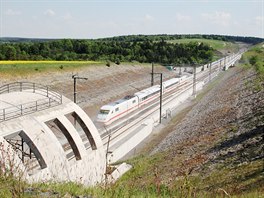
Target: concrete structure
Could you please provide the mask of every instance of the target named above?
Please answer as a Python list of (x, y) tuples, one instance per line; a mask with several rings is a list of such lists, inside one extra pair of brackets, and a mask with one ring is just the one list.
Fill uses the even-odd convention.
[(242, 55), (241, 53), (236, 53), (238, 54), (234, 54), (230, 56), (226, 57), (225, 58), (225, 65), (223, 67), (224, 72), (226, 70), (228, 70), (228, 68), (234, 66), (237, 60), (241, 59)]
[(105, 172), (106, 162), (105, 152), (101, 138), (96, 128), (90, 119), (83, 110), (70, 100), (59, 94), (51, 91), (46, 87), (33, 83), (24, 83), (20, 82), (6, 85), (0, 87), (0, 164), (3, 171), (10, 171), (30, 182), (43, 181), (72, 181), (81, 183), (87, 185), (94, 185), (103, 181)]

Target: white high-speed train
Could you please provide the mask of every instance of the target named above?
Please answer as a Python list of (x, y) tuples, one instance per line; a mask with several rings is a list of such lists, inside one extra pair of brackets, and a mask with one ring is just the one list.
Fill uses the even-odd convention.
[[(135, 110), (141, 106), (148, 103), (152, 101), (159, 96), (160, 88), (159, 84), (151, 87), (138, 92), (133, 95), (127, 96), (122, 99), (116, 101), (112, 103), (102, 106), (97, 116), (97, 122), (101, 122), (105, 124), (106, 125), (110, 124), (114, 121), (126, 115)], [(165, 93), (172, 91), (179, 82), (184, 80), (184, 79), (188, 77), (185, 75), (179, 78), (173, 78), (167, 81), (163, 82), (162, 87), (162, 92)], [(226, 64), (226, 61), (230, 61), (229, 59), (233, 56), (228, 56), (217, 60), (211, 63), (211, 67), (214, 68), (219, 65), (220, 65), (221, 68), (221, 65)], [(204, 70), (209, 67), (209, 63), (204, 65), (196, 69), (199, 69), (198, 72)], [(240, 58), (242, 52), (238, 52), (235, 57), (232, 58), (236, 60)]]
[[(156, 98), (159, 97), (160, 91), (160, 85), (156, 85), (149, 88), (140, 91), (131, 95), (127, 96), (112, 103), (102, 106), (97, 116), (97, 122), (101, 122), (107, 125), (111, 124), (114, 121), (126, 115), (135, 110), (141, 106), (148, 103), (152, 101)], [(185, 75), (178, 78), (173, 78), (169, 80), (162, 83), (162, 93), (166, 93), (174, 89), (177, 84), (187, 78), (187, 76)]]

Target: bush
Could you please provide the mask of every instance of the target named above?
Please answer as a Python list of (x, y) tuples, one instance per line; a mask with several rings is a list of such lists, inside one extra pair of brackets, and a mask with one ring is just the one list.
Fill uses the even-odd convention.
[(117, 65), (120, 65), (120, 59), (117, 58), (115, 62)]
[(112, 66), (111, 65), (110, 61), (108, 60), (107, 59), (106, 66), (108, 67)]

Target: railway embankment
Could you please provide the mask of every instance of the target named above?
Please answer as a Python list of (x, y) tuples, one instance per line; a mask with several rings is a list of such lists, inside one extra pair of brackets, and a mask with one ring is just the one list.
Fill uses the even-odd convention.
[[(139, 157), (128, 161), (134, 167), (121, 180), (107, 188), (95, 193), (95, 190), (82, 192), (71, 192), (71, 194), (87, 194), (91, 195), (99, 193), (97, 197), (124, 197), (130, 195), (141, 197), (207, 197), (243, 195), (249, 192), (249, 197), (260, 197), (264, 194), (263, 156), (264, 145), (263, 134), (264, 96), (263, 81), (256, 80), (257, 76), (253, 70), (245, 70), (239, 67), (231, 68), (210, 85), (185, 109), (169, 122), (163, 131), (155, 134), (157, 142), (155, 148)], [(104, 68), (102, 72), (97, 73), (87, 69), (79, 73), (85, 76), (90, 75), (99, 80), (92, 84), (92, 80), (78, 82), (79, 100), (84, 100), (88, 104), (94, 104), (94, 110), (99, 103), (103, 103), (125, 93), (134, 91), (134, 87), (128, 86), (124, 89), (116, 85), (126, 79), (129, 84), (135, 85), (134, 81), (142, 85), (139, 86), (147, 86), (149, 81), (149, 68), (136, 68), (133, 66), (124, 68), (117, 67), (107, 73), (108, 68)], [(52, 88), (70, 97), (72, 96), (72, 88), (71, 73), (64, 73), (51, 76), (37, 77), (32, 80), (51, 84)], [(114, 78), (113, 83), (109, 83), (106, 79), (110, 76)], [(95, 91), (105, 92), (104, 98), (100, 98), (99, 93)], [(63, 191), (62, 195), (67, 194), (70, 184), (66, 184), (67, 191)], [(48, 194), (53, 191), (53, 187), (49, 187)], [(94, 101), (89, 98), (94, 95)], [(161, 71), (168, 72), (162, 67)], [(127, 75), (128, 71), (133, 77)], [(41, 188), (36, 186), (36, 191)], [(139, 79), (145, 79), (144, 83)], [(107, 86), (113, 86), (112, 90)], [(89, 107), (83, 104), (84, 108)], [(60, 191), (56, 188), (55, 192)]]
[(208, 88), (203, 95), (196, 100), (181, 119), (181, 121), (173, 119), (164, 132), (169, 134), (152, 150), (151, 155), (162, 153), (164, 163), (157, 162), (155, 166), (161, 176), (162, 183), (169, 184), (176, 179), (188, 175), (197, 175), (200, 181), (194, 184), (199, 188), (209, 190), (212, 192), (221, 189), (226, 189), (225, 191), (233, 194), (254, 189), (263, 189), (264, 181), (263, 161), (264, 157), (264, 87), (263, 81), (259, 81), (256, 72), (252, 70), (247, 70), (237, 67), (229, 70), (219, 81), (216, 85)]

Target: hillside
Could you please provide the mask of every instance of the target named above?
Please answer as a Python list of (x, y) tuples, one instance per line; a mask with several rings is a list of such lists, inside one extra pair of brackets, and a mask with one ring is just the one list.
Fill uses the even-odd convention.
[[(264, 147), (264, 90), (263, 65), (264, 47), (260, 45), (243, 56), (243, 64), (248, 66), (231, 68), (222, 74), (199, 94), (196, 99), (190, 102), (189, 106), (178, 114), (161, 130), (156, 130), (152, 137), (145, 142), (138, 151), (139, 155), (127, 161), (133, 165), (133, 169), (123, 176), (117, 183), (93, 188), (85, 188), (77, 184), (59, 184), (17, 185), (15, 189), (18, 193), (26, 191), (25, 195), (32, 197), (136, 197), (219, 197), (227, 196), (238, 197), (263, 197), (264, 191), (264, 173), (263, 169)], [(77, 69), (79, 73), (85, 76), (89, 75), (88, 82), (79, 81), (78, 85), (80, 105), (89, 113), (95, 116), (95, 109), (105, 102), (113, 100), (124, 94), (135, 91), (134, 87), (139, 88), (149, 85), (150, 75), (149, 76), (150, 66), (142, 65), (116, 65), (109, 67), (93, 67)], [(71, 72), (62, 72), (26, 77), (31, 80), (38, 81), (51, 85), (54, 89), (72, 98), (72, 91), (68, 88), (72, 85)], [(162, 67), (157, 66), (157, 70), (165, 73), (166, 77), (173, 76), (171, 72)], [(1, 84), (9, 82), (9, 79), (1, 79)], [(121, 86), (125, 79), (128, 85), (124, 87)], [(8, 184), (5, 180), (4, 185), (0, 184), (0, 189)], [(21, 81), (26, 78), (21, 76)], [(104, 98), (100, 97), (104, 92)], [(8, 189), (12, 189), (12, 184)]]
[(264, 87), (263, 74), (261, 68), (263, 68), (263, 45), (257, 48), (254, 48), (245, 55), (243, 60), (247, 65), (249, 60), (256, 56), (259, 64), (254, 64), (260, 67), (257, 71), (240, 67), (232, 68), (204, 91), (197, 98), (188, 109), (186, 109), (171, 121), (168, 126), (149, 141), (143, 153), (151, 153), (151, 156), (144, 155), (130, 162), (135, 165), (135, 172), (128, 174), (126, 178), (134, 178), (120, 182), (120, 185), (137, 186), (138, 189), (144, 189), (151, 194), (150, 186), (160, 187), (160, 192), (156, 189), (156, 193), (163, 193), (167, 196), (174, 194), (180, 197), (185, 196), (193, 196), (198, 195), (202, 197), (206, 196), (237, 195), (242, 195), (247, 194), (251, 197), (256, 197), (263, 195), (264, 183), (264, 166), (263, 162), (264, 154)]
[[(264, 185), (263, 165), (264, 151), (263, 137), (264, 127), (264, 108), (264, 92), (254, 90), (254, 84), (255, 72), (249, 71), (245, 71), (235, 68), (224, 76), (220, 83), (211, 90), (189, 111), (184, 119), (179, 124), (175, 125), (173, 123), (168, 127), (170, 131), (169, 135), (151, 152), (156, 153), (163, 152), (163, 159), (166, 159), (166, 164), (162, 163), (156, 166), (164, 183), (170, 184), (175, 178), (183, 176), (190, 175), (190, 179), (199, 178), (199, 182), (193, 180), (195, 186), (202, 191), (209, 191), (209, 193), (216, 193), (220, 188), (224, 189), (230, 194), (240, 194), (257, 189), (261, 189)], [(193, 175), (198, 174), (198, 177)]]
[[(202, 64), (219, 58), (230, 53), (234, 50), (237, 51), (237, 47), (236, 42), (241, 42), (249, 44), (255, 44), (264, 40), (260, 38), (227, 36), (215, 35), (168, 35), (138, 35), (122, 36), (110, 38), (96, 39), (54, 39), (0, 38), (0, 60), (30, 60), (32, 61), (39, 60), (75, 61), (79, 60), (86, 61), (103, 61), (108, 63), (112, 62), (119, 64), (122, 62), (131, 62), (136, 61), (142, 63), (149, 63), (153, 62), (163, 64), (187, 64), (191, 65), (198, 64)], [(213, 56), (215, 51), (213, 50), (218, 50), (220, 54), (214, 54), (218, 56)], [(219, 49), (226, 48), (226, 51), (222, 52)]]
[(217, 80), (210, 85), (185, 109), (172, 119), (164, 129), (155, 133), (140, 150), (141, 154), (127, 161), (133, 165), (133, 169), (126, 174), (115, 184), (104, 187), (98, 187), (90, 189), (84, 188), (74, 184), (38, 185), (34, 189), (41, 195), (41, 191), (53, 192), (70, 197), (82, 195), (94, 197), (225, 197), (263, 197), (264, 183), (263, 161), (264, 155), (264, 143), (263, 139), (264, 129), (264, 94), (262, 74), (257, 72), (251, 68), (235, 67), (220, 75)]

